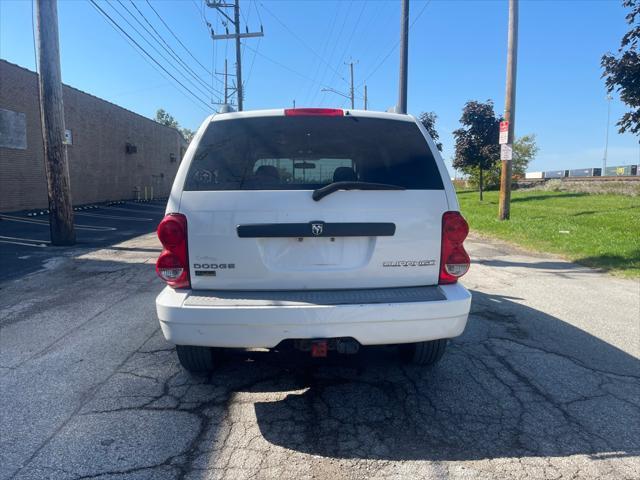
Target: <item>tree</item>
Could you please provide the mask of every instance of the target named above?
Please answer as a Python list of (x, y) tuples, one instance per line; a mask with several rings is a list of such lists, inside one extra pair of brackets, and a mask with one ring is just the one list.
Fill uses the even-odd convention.
[(483, 172), (495, 165), (499, 158), (499, 147), (498, 142), (500, 117), (496, 117), (492, 99), (485, 102), (469, 101), (465, 104), (460, 122), (464, 127), (454, 131), (455, 143), (455, 155), (453, 161), (453, 167), (461, 170), (465, 173), (471, 175), (478, 173), (479, 183), (480, 199), (483, 200)]
[[(536, 141), (535, 134), (528, 134), (516, 139), (513, 144), (512, 172), (514, 177), (523, 177), (527, 169), (529, 164), (535, 157), (539, 150)], [(501, 163), (498, 160), (485, 171), (484, 180), (484, 186), (488, 188), (498, 187), (500, 183), (501, 167)], [(478, 180), (473, 172), (470, 176), (473, 183), (478, 183)]]
[(179, 125), (175, 118), (163, 109), (157, 109), (155, 121), (163, 125), (177, 129), (179, 128)]
[(192, 130), (187, 128), (180, 128), (179, 130), (185, 139), (188, 145), (191, 142), (196, 132)]
[(516, 139), (513, 145), (513, 153), (512, 168), (514, 176), (524, 176), (529, 164), (536, 156), (539, 150), (536, 140), (535, 134), (527, 134)]
[(182, 128), (174, 117), (163, 109), (157, 109), (155, 121), (163, 125), (173, 128), (177, 129), (182, 135), (188, 144), (190, 143), (196, 133), (192, 130), (187, 128)]
[(617, 123), (620, 134), (628, 131), (635, 134), (640, 134), (640, 53), (637, 46), (640, 41), (640, 0), (622, 0), (623, 6), (632, 9), (626, 16), (627, 23), (633, 27), (623, 37), (616, 57), (611, 53), (604, 54), (600, 62), (604, 70), (602, 77), (605, 79), (608, 94), (615, 90), (619, 93), (620, 99), (632, 109), (623, 115)]
[(433, 140), (437, 148), (441, 153), (443, 146), (441, 142), (438, 142), (439, 136), (435, 128), (435, 123), (437, 119), (437, 115), (433, 112), (422, 112), (418, 118), (425, 128)]

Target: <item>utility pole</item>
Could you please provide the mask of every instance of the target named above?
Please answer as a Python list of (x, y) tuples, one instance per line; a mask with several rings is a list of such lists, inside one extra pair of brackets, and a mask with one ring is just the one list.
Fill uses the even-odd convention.
[(350, 68), (350, 95), (351, 107), (352, 111), (355, 107), (354, 100), (354, 77), (353, 66), (354, 64), (352, 60), (349, 64)]
[(240, 19), (239, 0), (235, 0), (234, 9), (235, 38), (236, 64), (236, 90), (238, 111), (243, 111), (243, 95), (242, 74), (241, 55), (240, 32)]
[(368, 97), (367, 86), (365, 83), (364, 88), (364, 110), (367, 110), (368, 108)]
[(236, 75), (228, 73), (228, 62), (225, 57), (224, 66), (224, 72), (215, 72), (215, 73), (224, 77), (224, 99), (221, 105), (230, 105), (232, 92), (235, 92), (235, 88), (229, 85), (229, 77), (233, 77)]
[(42, 132), (48, 193), (50, 233), (52, 245), (73, 245), (76, 239), (74, 227), (74, 215), (71, 198), (67, 151), (64, 142), (65, 128), (60, 65), (57, 8), (57, 0), (36, 0), (37, 16), (39, 84), (39, 95)]
[(610, 119), (611, 101), (613, 97), (609, 93), (606, 98), (608, 103), (607, 108), (607, 119), (606, 128), (605, 145), (603, 159), (603, 166), (601, 174), (602, 176), (606, 175), (607, 164), (608, 154), (609, 132), (610, 128)]
[(501, 150), (501, 171), (499, 205), (499, 220), (508, 220), (510, 217), (510, 207), (512, 176), (512, 146), (514, 141), (516, 96), (517, 49), (518, 37), (518, 0), (509, 0), (508, 45), (505, 102), (504, 119), (508, 124), (507, 142), (503, 153)]
[(224, 104), (228, 104), (228, 61), (225, 57), (224, 68)]
[(397, 113), (407, 114), (407, 85), (408, 63), (408, 42), (409, 20), (409, 0), (401, 0), (401, 13), (400, 36), (400, 57), (399, 80), (399, 92), (397, 108), (396, 107)]
[[(213, 40), (222, 40), (235, 39), (236, 69), (236, 91), (238, 111), (242, 111), (244, 98), (243, 93), (241, 55), (241, 44), (240, 40), (243, 38), (258, 37), (264, 36), (262, 24), (260, 32), (249, 32), (246, 26), (246, 33), (240, 33), (240, 11), (239, 0), (235, 0), (234, 3), (227, 3), (223, 1), (215, 0), (206, 0), (207, 6), (218, 10), (235, 28), (235, 33), (230, 34), (227, 27), (225, 34), (217, 35), (211, 28), (211, 35)], [(233, 7), (233, 19), (223, 9)]]

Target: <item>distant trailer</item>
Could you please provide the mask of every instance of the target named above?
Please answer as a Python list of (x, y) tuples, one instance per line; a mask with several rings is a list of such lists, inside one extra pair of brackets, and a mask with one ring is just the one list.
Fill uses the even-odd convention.
[(560, 170), (558, 171), (547, 171), (543, 172), (543, 178), (546, 179), (554, 179), (563, 178), (567, 175), (565, 170)]
[(638, 171), (638, 165), (627, 165), (625, 166), (617, 166), (607, 167), (605, 173), (606, 176), (636, 176)]
[(569, 170), (568, 177), (594, 177), (601, 176), (602, 168), (587, 168), (585, 169), (577, 169)]
[(525, 175), (525, 179), (543, 179), (544, 177), (544, 172), (526, 172)]

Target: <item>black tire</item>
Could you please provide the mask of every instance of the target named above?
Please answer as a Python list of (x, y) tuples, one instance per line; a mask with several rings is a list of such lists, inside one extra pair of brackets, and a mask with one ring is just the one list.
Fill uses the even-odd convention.
[(444, 355), (448, 341), (447, 339), (439, 339), (430, 341), (401, 345), (401, 353), (403, 358), (407, 363), (411, 363), (415, 365), (427, 366), (431, 366), (437, 363)]
[(179, 361), (183, 368), (192, 373), (205, 373), (211, 371), (214, 367), (214, 360), (213, 349), (209, 347), (195, 346), (176, 345), (176, 350)]

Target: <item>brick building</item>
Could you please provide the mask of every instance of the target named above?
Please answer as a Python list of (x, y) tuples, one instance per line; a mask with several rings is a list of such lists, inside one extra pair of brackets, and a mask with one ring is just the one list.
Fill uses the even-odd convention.
[[(63, 85), (66, 136), (73, 204), (78, 205), (111, 200), (139, 198), (146, 196), (163, 197), (168, 195), (186, 145), (182, 135), (176, 130), (74, 88)], [(46, 208), (48, 203), (38, 100), (38, 82), (36, 73), (0, 59), (0, 211)]]

